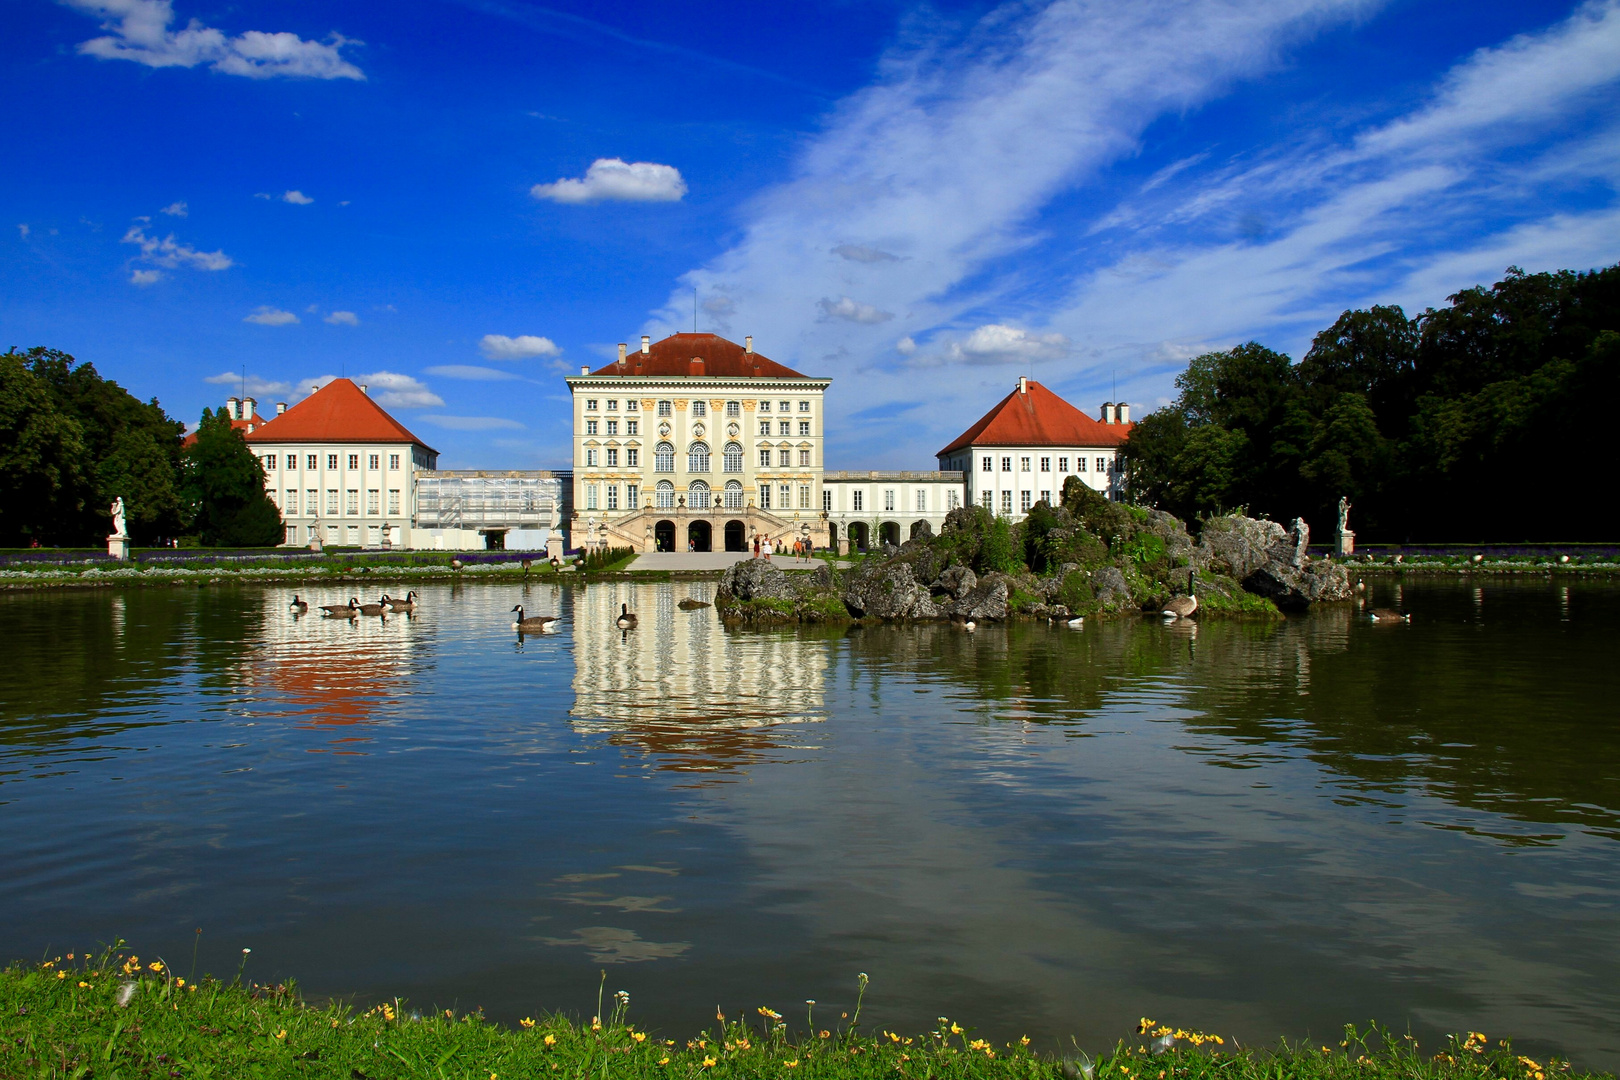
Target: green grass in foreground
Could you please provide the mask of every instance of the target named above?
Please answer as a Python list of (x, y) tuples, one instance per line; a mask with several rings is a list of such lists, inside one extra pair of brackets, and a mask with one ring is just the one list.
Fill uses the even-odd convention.
[(628, 1017), (628, 995), (614, 994), (603, 1022), (576, 1024), (557, 1016), (525, 1021), (515, 1030), (487, 1022), (479, 1013), (419, 1015), (396, 1000), (362, 1013), (342, 1004), (308, 1005), (291, 984), (266, 987), (176, 977), (161, 964), (110, 950), (95, 956), (69, 955), (35, 966), (14, 965), (0, 972), (0, 1077), (140, 1077), (327, 1077), (368, 1080), (420, 1077), (500, 1080), (519, 1077), (754, 1078), (758, 1077), (911, 1080), (1283, 1080), (1292, 1076), (1317, 1080), (1542, 1080), (1570, 1073), (1568, 1065), (1516, 1056), (1506, 1041), (1491, 1045), (1478, 1033), (1452, 1038), (1440, 1053), (1424, 1057), (1410, 1039), (1349, 1029), (1336, 1047), (1281, 1045), (1265, 1052), (1239, 1047), (1220, 1037), (1172, 1029), (1144, 1019), (1137, 1034), (1094, 1061), (1076, 1050), (1063, 1059), (1037, 1054), (1025, 1039), (996, 1047), (945, 1017), (926, 1035), (859, 1034), (860, 1005), (845, 1023), (818, 1030), (807, 1002), (808, 1036), (790, 1037), (783, 1017), (765, 1007), (743, 1018), (718, 1018), (715, 1031), (676, 1041), (637, 1030)]

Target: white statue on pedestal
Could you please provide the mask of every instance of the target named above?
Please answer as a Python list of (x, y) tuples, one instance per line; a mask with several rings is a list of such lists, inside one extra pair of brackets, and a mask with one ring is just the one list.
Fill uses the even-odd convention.
[(110, 510), (113, 526), (113, 538), (126, 538), (125, 503), (121, 496), (116, 496)]

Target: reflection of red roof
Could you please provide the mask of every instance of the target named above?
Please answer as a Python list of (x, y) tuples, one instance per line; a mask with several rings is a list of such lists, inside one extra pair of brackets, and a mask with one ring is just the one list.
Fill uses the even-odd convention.
[(623, 364), (615, 361), (591, 373), (595, 376), (690, 376), (802, 379), (809, 377), (756, 353), (749, 352), (741, 345), (710, 333), (678, 333), (660, 341), (651, 343), (647, 354), (636, 350), (629, 352)]
[(250, 444), (300, 442), (355, 443), (411, 443), (437, 453), (395, 420), (351, 380), (341, 378), (333, 381), (284, 413), (268, 421), (263, 421), (244, 437)]
[(938, 453), (944, 455), (968, 446), (1014, 446), (1101, 447), (1115, 446), (1125, 441), (1135, 424), (1104, 424), (1092, 418), (1033, 380), (1024, 380), (1025, 390), (1015, 389), (974, 425)]
[[(250, 431), (268, 422), (256, 413), (245, 419), (232, 419), (231, 424), (233, 429), (243, 432), (245, 438)], [(183, 449), (191, 446), (197, 441), (197, 432), (192, 432), (184, 437), (182, 444)]]

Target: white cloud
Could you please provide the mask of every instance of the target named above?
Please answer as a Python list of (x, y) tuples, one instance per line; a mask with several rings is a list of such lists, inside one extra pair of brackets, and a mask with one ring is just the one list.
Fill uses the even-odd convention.
[(160, 271), (149, 269), (134, 269), (131, 273), (129, 280), (131, 284), (141, 287), (151, 286), (161, 280), (163, 276)]
[(324, 79), (364, 79), (363, 72), (340, 55), (344, 45), (359, 44), (333, 32), (324, 43), (302, 39), (293, 33), (250, 31), (231, 37), (194, 19), (178, 32), (170, 27), (175, 18), (171, 0), (62, 0), (66, 5), (99, 18), (108, 34), (79, 44), (80, 53), (102, 59), (123, 59), (154, 67), (193, 67), (204, 64), (216, 71), (253, 78), (284, 76)]
[(30, 226), (27, 224), (18, 224), (17, 229), (18, 227), (20, 238), (26, 240), (30, 234)]
[(519, 376), (510, 371), (473, 365), (441, 365), (426, 368), (427, 374), (441, 377), (472, 381), (499, 381), (518, 380)]
[[(441, 407), (446, 403), (422, 382), (408, 375), (384, 370), (363, 374), (351, 374), (346, 377), (356, 384), (366, 386), (369, 396), (385, 409)], [(294, 384), (299, 399), (309, 396), (315, 387), (324, 387), (337, 379), (338, 375), (327, 374), (316, 377), (308, 377), (297, 380)]]
[(234, 261), (220, 250), (212, 252), (201, 252), (188, 245), (179, 244), (172, 233), (160, 240), (146, 235), (143, 225), (135, 225), (127, 231), (121, 242), (139, 245), (141, 252), (140, 258), (153, 265), (170, 269), (185, 266), (200, 270), (217, 271), (227, 269), (234, 265)]
[(824, 298), (817, 303), (826, 319), (838, 319), (868, 325), (881, 323), (894, 318), (893, 314), (879, 309), (871, 305), (860, 303), (844, 295), (836, 300)]
[(182, 201), (177, 201), (163, 208), (160, 212), (166, 215), (177, 217), (188, 217), (188, 206), (186, 202)]
[(259, 401), (279, 399), (285, 400), (292, 395), (292, 385), (284, 381), (266, 379), (257, 375), (249, 375), (244, 379), (240, 373), (225, 372), (217, 375), (205, 377), (203, 381), (208, 384), (229, 387), (234, 395), (252, 397)]
[(244, 318), (244, 322), (267, 326), (279, 326), (300, 323), (298, 317), (291, 312), (269, 306), (261, 305), (255, 311)]
[(360, 321), (355, 313), (348, 311), (333, 311), (322, 320), (331, 325), (359, 326)]
[(514, 337), (486, 333), (480, 341), (480, 350), (488, 359), (503, 360), (515, 360), (539, 357), (557, 357), (563, 351), (552, 341), (544, 336), (522, 335)]
[(582, 179), (562, 179), (550, 184), (536, 184), (530, 189), (533, 197), (566, 204), (584, 204), (605, 201), (658, 202), (679, 201), (687, 192), (687, 186), (678, 170), (672, 166), (647, 162), (628, 163), (618, 158), (606, 158), (593, 161)]
[(916, 352), (917, 348), (916, 343), (912, 337), (908, 335), (901, 338), (896, 344), (896, 351), (905, 356), (911, 356)]
[(1070, 342), (1063, 334), (1034, 334), (1022, 329), (1002, 324), (987, 324), (974, 329), (965, 339), (950, 344), (945, 351), (946, 359), (973, 364), (1023, 363), (1028, 361), (1056, 359), (1065, 356), (1069, 350)]
[(282, 201), (290, 204), (299, 205), (310, 205), (316, 200), (305, 195), (300, 190), (288, 190), (280, 197)]
[(898, 257), (886, 251), (866, 246), (847, 244), (843, 244), (833, 247), (832, 252), (849, 261), (870, 264), (891, 261), (898, 261)]
[(514, 429), (524, 429), (525, 425), (513, 420), (497, 417), (475, 416), (425, 415), (422, 419), (438, 427), (461, 431), (480, 431)]

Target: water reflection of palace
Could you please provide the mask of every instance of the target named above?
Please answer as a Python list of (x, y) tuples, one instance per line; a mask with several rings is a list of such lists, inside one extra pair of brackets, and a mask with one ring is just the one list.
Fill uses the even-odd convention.
[[(696, 582), (669, 587), (619, 585), (590, 586), (575, 595), (573, 627), (575, 656), (573, 726), (580, 733), (608, 735), (615, 744), (635, 745), (673, 759), (665, 768), (702, 771), (733, 769), (761, 758), (790, 739), (777, 730), (783, 725), (798, 725), (826, 720), (824, 685), (829, 667), (829, 646), (791, 633), (734, 633), (723, 628), (712, 608), (682, 611), (677, 602), (688, 596), (712, 601), (713, 583)], [(624, 603), (640, 617), (635, 630), (619, 631), (614, 624)]]

